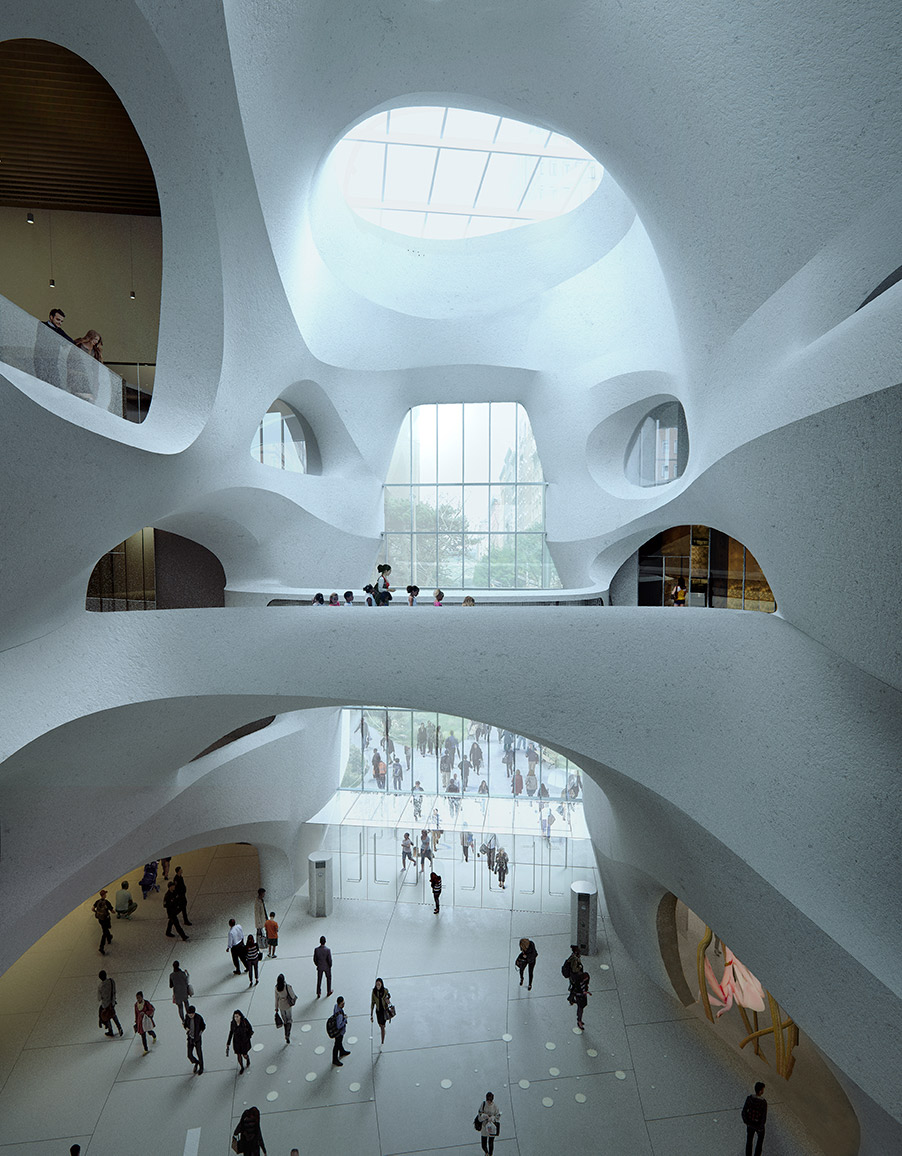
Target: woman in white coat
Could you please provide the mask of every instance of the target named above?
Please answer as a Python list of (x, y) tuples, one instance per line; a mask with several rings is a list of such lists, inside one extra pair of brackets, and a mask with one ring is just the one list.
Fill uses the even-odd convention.
[(501, 1112), (494, 1100), (493, 1092), (488, 1091), (476, 1117), (481, 1125), (480, 1133), (482, 1149), (488, 1156), (492, 1156), (495, 1138), (499, 1132)]
[(297, 1000), (296, 996), (291, 986), (287, 983), (283, 974), (279, 974), (275, 988), (275, 1012), (277, 1019), (281, 1019), (281, 1023), (284, 1030), (286, 1044), (290, 1044), (290, 1038), (292, 1023), (292, 1009)]

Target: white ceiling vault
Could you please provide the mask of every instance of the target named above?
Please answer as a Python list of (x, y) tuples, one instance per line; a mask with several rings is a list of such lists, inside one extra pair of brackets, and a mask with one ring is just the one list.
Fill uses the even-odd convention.
[[(757, 558), (777, 597), (778, 615), (734, 631), (727, 611), (701, 640), (687, 623), (628, 610), (630, 629), (593, 622), (597, 646), (561, 650), (552, 624), (542, 627), (544, 670), (529, 673), (529, 689), (552, 725), (574, 679), (589, 686), (571, 743), (651, 817), (679, 817), (653, 874), (727, 927), (748, 896), (762, 918), (779, 908), (799, 965), (810, 926), (830, 942), (824, 982), (846, 1005), (834, 1014), (849, 1025), (871, 1015), (880, 1043), (872, 1052), (821, 1019), (817, 1040), (843, 1072), (863, 1124), (863, 1152), (880, 1156), (899, 1147), (898, 1061), (883, 1046), (902, 1025), (898, 905), (890, 883), (900, 804), (885, 752), (900, 718), (898, 442), (902, 353), (902, 285), (857, 308), (902, 261), (901, 8), (895, 1), (808, 3), (599, 5), (595, 0), (194, 0), (189, 4), (120, 0), (101, 14), (92, 0), (3, 5), (1, 35), (49, 40), (79, 54), (109, 81), (135, 125), (153, 167), (163, 225), (163, 295), (153, 407), (140, 427), (0, 366), (0, 493), (7, 497), (0, 579), (0, 678), (9, 725), (0, 756), (4, 855), (16, 869), (0, 883), (3, 919), (12, 918), (28, 894), (36, 935), (119, 868), (123, 847), (69, 847), (65, 868), (22, 833), (35, 818), (34, 775), (61, 786), (70, 726), (86, 769), (111, 733), (143, 737), (150, 760), (157, 730), (168, 730), (140, 825), (116, 799), (122, 835), (159, 847), (164, 822), (196, 786), (179, 777), (183, 752), (200, 750), (230, 723), (351, 699), (353, 654), (337, 646), (335, 675), (320, 661), (317, 687), (307, 684), (302, 658), (271, 673), (243, 629), (279, 640), (260, 606), (297, 588), (355, 589), (372, 579), (382, 526), (382, 486), (406, 410), (419, 403), (516, 400), (527, 409), (547, 482), (547, 538), (564, 587), (602, 592), (642, 542), (672, 524), (707, 523), (742, 541)], [(454, 107), (536, 126), (574, 142), (605, 170), (596, 192), (571, 212), (492, 235), (448, 239), (392, 233), (358, 216), (343, 197), (331, 152), (351, 128), (394, 107)], [(83, 621), (86, 581), (99, 556), (140, 527), (154, 525), (202, 542), (223, 562), (230, 607), (160, 626), (162, 612), (95, 626)], [(635, 415), (673, 396), (685, 409), (692, 454), (681, 479), (650, 491), (630, 484), (621, 469)], [(318, 475), (283, 474), (251, 460), (247, 449), (263, 413), (281, 397), (310, 423), (323, 464)], [(425, 672), (404, 618), (378, 624), (380, 656), (413, 656), (406, 682), (379, 668), (386, 701), (419, 694), (437, 706), (470, 672)], [(682, 727), (676, 766), (666, 738), (630, 712), (657, 709), (630, 641), (633, 623), (647, 662), (676, 653), (667, 717)], [(782, 980), (786, 1002), (817, 1020), (816, 1000), (767, 933), (744, 945), (737, 922), (735, 950)], [(237, 774), (179, 846), (239, 825), (246, 800)], [(492, 710), (517, 710), (498, 647), (472, 637)], [(848, 839), (849, 775), (859, 776), (884, 875), (871, 874), (873, 850)], [(711, 879), (682, 872), (694, 831), (704, 829)], [(818, 893), (818, 865), (832, 856), (848, 902)], [(638, 842), (613, 834), (606, 851), (648, 869)], [(179, 666), (182, 647), (206, 680), (196, 705)], [(254, 831), (287, 858), (288, 836), (255, 813)], [(754, 686), (766, 687), (768, 708), (784, 712), (777, 731), (757, 712)], [(616, 740), (585, 719), (608, 699)], [(311, 784), (291, 816), (300, 822), (323, 804)], [(843, 715), (847, 687), (855, 686), (854, 726)], [(108, 787), (91, 779), (74, 808)], [(714, 756), (728, 733), (730, 774)], [(304, 629), (293, 619), (291, 641), (303, 656)], [(708, 710), (712, 682), (723, 696), (716, 718)], [(330, 632), (320, 623), (315, 644), (328, 653)], [(248, 669), (217, 671), (238, 653)], [(256, 739), (265, 765), (269, 730)]]

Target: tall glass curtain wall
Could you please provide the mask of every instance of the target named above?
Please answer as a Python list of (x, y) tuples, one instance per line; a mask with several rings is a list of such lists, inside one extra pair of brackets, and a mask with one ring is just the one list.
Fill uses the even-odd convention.
[(653, 606), (673, 605), (673, 588), (679, 580), (687, 590), (687, 606), (741, 609), (769, 612), (777, 610), (774, 595), (756, 559), (741, 543), (717, 530), (704, 526), (694, 525), (673, 527), (650, 540), (639, 552), (639, 604)]
[[(581, 796), (581, 775), (578, 766), (556, 752), (507, 730), (458, 716), (400, 709), (368, 708), (349, 708), (343, 711), (343, 769), (341, 785), (342, 789), (402, 791), (408, 794), (417, 780), (426, 794), (446, 794), (455, 777), (464, 797), (481, 793), (504, 797), (545, 798), (559, 802), (565, 794), (570, 802)], [(380, 773), (380, 763), (385, 765), (384, 781)]]
[(154, 538), (154, 528), (143, 528), (101, 558), (92, 572), (87, 588), (86, 609), (92, 611), (119, 611), (156, 609)]
[(429, 404), (413, 408), (404, 420), (386, 481), (384, 555), (398, 584), (416, 583), (424, 592), (436, 588), (559, 588), (561, 583), (545, 543), (545, 483), (529, 419), (522, 405), (507, 403)]

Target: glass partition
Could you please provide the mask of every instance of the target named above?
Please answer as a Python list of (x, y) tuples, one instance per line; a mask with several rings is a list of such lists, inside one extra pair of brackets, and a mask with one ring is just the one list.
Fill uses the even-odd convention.
[(424, 796), (445, 796), (456, 805), (458, 799), (486, 797), (527, 800), (548, 806), (558, 819), (569, 816), (569, 807), (581, 799), (582, 779), (579, 767), (554, 750), (504, 728), (453, 715), (403, 709), (366, 707), (343, 710), (341, 788), (355, 790), (411, 793), (421, 788)]
[(639, 605), (680, 606), (740, 609), (772, 612), (776, 610), (775, 597), (757, 561), (742, 543), (715, 529), (699, 525), (673, 527), (655, 536), (639, 550)]

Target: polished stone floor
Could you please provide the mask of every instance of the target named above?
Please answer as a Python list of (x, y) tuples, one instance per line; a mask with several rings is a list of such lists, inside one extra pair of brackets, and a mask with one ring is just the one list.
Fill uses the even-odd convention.
[[(89, 1156), (212, 1156), (229, 1151), (229, 1134), (246, 1105), (258, 1105), (269, 1156), (287, 1156), (292, 1147), (319, 1155), (479, 1153), (472, 1121), (486, 1090), (493, 1090), (503, 1113), (497, 1156), (542, 1156), (561, 1150), (617, 1156), (742, 1156), (745, 1136), (738, 1114), (750, 1081), (740, 1062), (673, 998), (647, 983), (602, 919), (584, 1035), (576, 1032), (559, 966), (569, 949), (569, 917), (562, 911), (517, 909), (515, 890), (492, 894), (490, 907), (457, 905), (453, 888), (439, 915), (399, 884), (383, 900), (342, 898), (328, 920), (309, 917), (303, 894), (276, 911), (281, 924), (278, 960), (264, 962), (257, 988), (234, 976), (226, 949), (227, 919), (234, 915), (248, 930), (259, 872), (256, 852), (247, 845), (225, 845), (180, 856), (189, 891), (190, 943), (167, 939), (159, 895), (142, 902), (135, 870), (129, 875), (140, 906), (130, 922), (113, 922), (114, 942), (102, 958), (89, 897), (0, 978), (0, 1154), (62, 1154), (76, 1141)], [(347, 999), (351, 1057), (334, 1069), (324, 1025), (333, 1001), (316, 1000), (311, 952), (323, 933), (334, 951), (334, 988)], [(204, 1076), (193, 1076), (176, 1010), (169, 1000), (168, 977), (174, 957), (190, 972), (197, 1007), (206, 1020)], [(766, 1156), (813, 1156), (772, 1081)], [(107, 1040), (97, 1027), (96, 978), (101, 965), (117, 980), (124, 1039)], [(255, 1026), (252, 1068), (242, 1077), (224, 1051), (230, 1014), (238, 1007)], [(398, 1011), (383, 1048), (369, 1021), (369, 994), (376, 975), (382, 975)], [(299, 992), (290, 1047), (273, 1024), (273, 986), (280, 970)], [(156, 1004), (158, 1039), (146, 1057), (131, 1030), (134, 991), (141, 989)], [(520, 987), (513, 964), (520, 935), (532, 937), (540, 951), (533, 990)]]

